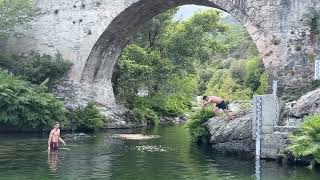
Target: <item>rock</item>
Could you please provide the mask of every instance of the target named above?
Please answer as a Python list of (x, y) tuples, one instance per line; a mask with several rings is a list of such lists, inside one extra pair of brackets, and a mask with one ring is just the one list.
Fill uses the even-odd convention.
[(91, 137), (90, 135), (83, 133), (76, 133), (72, 134), (65, 134), (62, 136), (64, 140), (69, 141), (75, 141), (85, 138)]
[(297, 118), (302, 118), (307, 115), (311, 115), (320, 114), (320, 87), (319, 89), (312, 91), (303, 96), (298, 100), (297, 101), (290, 112), (289, 115)]
[(234, 101), (228, 104), (228, 108), (233, 112), (242, 113), (246, 111), (246, 109), (251, 109), (253, 108), (252, 101), (250, 100), (240, 100), (242, 101), (238, 100), (240, 101)]
[(175, 119), (174, 118), (166, 117), (160, 117), (160, 121), (159, 124), (164, 125), (170, 125), (175, 123)]
[(251, 111), (244, 111), (238, 113), (237, 117), (231, 121), (224, 117), (215, 117), (210, 119), (207, 123), (207, 125), (211, 135), (210, 142), (213, 148), (220, 151), (233, 152), (239, 153), (242, 152), (250, 153), (254, 152), (254, 142), (252, 139), (252, 127), (251, 127), (253, 115)]
[(296, 101), (286, 103), (282, 109), (282, 111), (280, 119), (281, 124), (278, 125), (291, 126), (298, 126), (303, 122), (303, 118), (306, 116), (311, 115), (320, 114), (320, 87), (319, 89), (309, 92)]
[(135, 123), (134, 118), (134, 114), (130, 111), (124, 107), (119, 105), (115, 105), (117, 106), (108, 107), (104, 106), (99, 106), (97, 107), (104, 116), (108, 119), (107, 122), (106, 128), (113, 129), (130, 128), (146, 126), (148, 124), (139, 124)]

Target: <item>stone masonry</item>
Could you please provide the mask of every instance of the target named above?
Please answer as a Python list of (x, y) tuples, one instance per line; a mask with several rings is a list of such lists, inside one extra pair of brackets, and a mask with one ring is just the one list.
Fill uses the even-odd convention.
[(156, 15), (171, 8), (187, 4), (194, 4), (217, 8), (227, 12), (236, 18), (246, 29), (256, 44), (271, 79), (277, 79), (280, 85), (288, 87), (296, 82), (304, 82), (314, 77), (314, 58), (320, 55), (316, 50), (310, 29), (308, 15), (312, 10), (320, 5), (320, 0), (36, 0), (35, 4), (40, 9), (40, 16), (30, 24), (32, 28), (17, 27), (20, 33), (14, 35), (6, 40), (1, 40), (0, 49), (5, 52), (21, 54), (36, 50), (42, 53), (54, 54), (59, 51), (65, 59), (69, 59), (74, 64), (68, 78), (69, 83), (63, 83), (80, 88), (74, 88), (81, 92), (75, 95), (63, 92), (73, 88), (62, 88), (59, 93), (62, 97), (67, 94), (72, 101), (85, 101), (89, 99), (106, 106), (116, 106), (111, 80), (114, 65), (122, 50), (130, 41), (131, 34), (138, 30), (141, 25)]

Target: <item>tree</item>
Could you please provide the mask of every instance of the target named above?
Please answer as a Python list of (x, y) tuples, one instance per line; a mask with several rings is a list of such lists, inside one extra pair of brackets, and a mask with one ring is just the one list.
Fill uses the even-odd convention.
[(26, 23), (30, 21), (36, 16), (36, 12), (35, 8), (33, 4), (33, 0), (0, 0), (0, 37), (5, 36), (13, 31), (15, 26), (17, 25)]
[(175, 67), (175, 71), (183, 75), (189, 73), (195, 74), (195, 67), (200, 63), (204, 63), (210, 60), (210, 56), (216, 53), (224, 52), (225, 48), (222, 44), (215, 40), (215, 37), (219, 34), (224, 32), (227, 28), (226, 26), (219, 22), (220, 12), (216, 10), (208, 10), (208, 11), (196, 13), (193, 17), (185, 21), (179, 23), (175, 26), (171, 27), (166, 34), (163, 41), (165, 50), (164, 49), (164, 54), (171, 60)]
[(142, 89), (148, 90), (149, 94), (157, 93), (166, 80), (170, 77), (172, 65), (169, 59), (165, 58), (161, 58), (160, 52), (156, 51), (149, 51), (142, 47), (133, 44), (128, 46), (124, 51), (119, 61), (118, 65), (119, 71), (118, 70), (117, 89), (118, 89), (117, 93), (123, 97), (131, 97), (137, 95), (138, 91)]
[(167, 11), (166, 12), (156, 16), (149, 21), (145, 23), (141, 29), (141, 31), (136, 34), (133, 35), (133, 43), (145, 48), (157, 49), (160, 50), (161, 48), (160, 40), (167, 30), (168, 26), (174, 25), (173, 18), (176, 13), (178, 9), (179, 8), (174, 8)]

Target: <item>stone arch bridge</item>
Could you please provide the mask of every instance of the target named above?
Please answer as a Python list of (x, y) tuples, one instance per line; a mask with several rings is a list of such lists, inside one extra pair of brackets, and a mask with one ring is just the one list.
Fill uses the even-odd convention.
[(309, 22), (308, 15), (314, 8), (320, 4), (320, 0), (36, 0), (36, 4), (40, 11), (39, 17), (31, 23), (31, 28), (19, 28), (23, 36), (12, 37), (0, 44), (0, 49), (15, 53), (26, 53), (32, 50), (37, 50), (43, 53), (53, 54), (59, 51), (65, 59), (71, 60), (74, 65), (66, 81), (62, 82), (57, 91), (63, 96), (67, 96), (69, 101), (73, 101), (81, 104), (90, 101), (96, 101), (106, 106), (115, 106), (115, 101), (111, 81), (114, 66), (123, 48), (129, 43), (131, 34), (138, 30), (144, 23), (156, 15), (171, 8), (188, 4), (202, 5), (219, 9), (229, 13), (239, 20), (246, 29), (256, 44), (270, 77), (279, 80), (280, 85), (288, 85), (313, 78), (313, 61), (318, 55), (312, 40), (312, 32)]

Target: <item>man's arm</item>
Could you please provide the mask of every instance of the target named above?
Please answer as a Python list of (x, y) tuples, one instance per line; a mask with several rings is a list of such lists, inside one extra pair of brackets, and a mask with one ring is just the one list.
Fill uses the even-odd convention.
[(209, 103), (209, 101), (205, 101), (201, 106), (201, 111), (203, 111), (203, 110)]
[[(61, 142), (64, 144), (64, 146), (66, 145), (65, 141), (60, 137), (60, 132), (59, 132), (59, 140)], [(60, 130), (59, 130), (60, 131)]]
[(48, 150), (50, 150), (50, 145), (52, 137), (53, 132), (51, 130), (48, 140)]
[(65, 145), (66, 145), (65, 141), (60, 137), (59, 136), (59, 140)]

